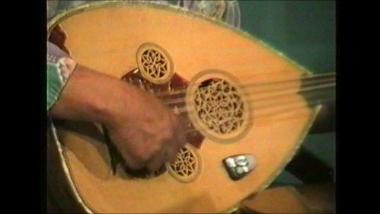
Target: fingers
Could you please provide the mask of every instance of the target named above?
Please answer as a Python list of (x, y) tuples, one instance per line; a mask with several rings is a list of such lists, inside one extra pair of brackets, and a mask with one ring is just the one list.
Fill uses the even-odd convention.
[(125, 161), (125, 165), (132, 170), (139, 170), (145, 167), (146, 163), (145, 163), (142, 161), (138, 161), (138, 159), (130, 157), (131, 156), (123, 155), (124, 161)]
[(163, 149), (162, 149), (154, 155), (152, 159), (147, 163), (147, 167), (150, 171), (154, 171), (159, 169), (161, 166), (167, 162), (172, 162), (176, 159), (177, 155), (178, 152), (181, 147), (176, 141), (175, 139), (172, 139), (166, 143), (165, 144)]
[(185, 133), (184, 130), (183, 125), (180, 120), (179, 117), (174, 114), (171, 114), (171, 119), (174, 132), (175, 136), (174, 135), (175, 140), (175, 144), (179, 145), (181, 147), (185, 145), (187, 141), (185, 137)]
[(170, 111), (160, 114), (164, 116), (159, 119), (160, 123), (156, 122), (152, 124), (146, 124), (139, 129), (133, 132), (122, 132), (121, 136), (128, 135), (128, 139), (131, 139), (131, 143), (124, 147), (122, 146), (119, 148), (124, 152), (123, 156), (128, 167), (134, 170), (137, 170), (145, 168), (151, 171), (157, 171), (164, 163), (169, 161), (171, 162), (175, 161), (179, 150), (186, 144), (186, 140), (180, 118)]
[(177, 146), (178, 147), (172, 148), (174, 147), (168, 148), (167, 153), (168, 154), (167, 157), (167, 162), (172, 163), (177, 159), (177, 155), (181, 147)]
[(168, 152), (169, 156), (168, 161), (170, 162), (174, 162), (180, 149), (187, 143), (187, 141), (185, 137), (185, 134), (183, 130), (183, 126), (178, 116), (174, 114), (171, 114), (171, 119), (174, 132), (173, 141), (172, 147), (168, 148)]
[(147, 164), (146, 167), (152, 172), (158, 170), (166, 161), (166, 154), (165, 150), (160, 150), (159, 152), (154, 155), (153, 156)]
[(174, 114), (170, 114), (169, 116), (170, 118), (172, 131), (173, 135), (162, 145), (162, 149), (154, 155), (147, 165), (147, 168), (152, 171), (158, 170), (165, 162), (174, 162), (180, 149), (186, 144), (186, 140), (182, 126), (182, 125), (179, 120)]

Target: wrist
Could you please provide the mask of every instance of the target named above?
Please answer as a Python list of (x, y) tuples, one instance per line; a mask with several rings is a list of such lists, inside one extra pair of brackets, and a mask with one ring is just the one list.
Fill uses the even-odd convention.
[(51, 115), (56, 118), (81, 121), (87, 121), (96, 122), (104, 124), (112, 124), (119, 113), (119, 109), (123, 109), (122, 103), (125, 91), (124, 86), (126, 84), (117, 79), (97, 72), (85, 67), (78, 65), (62, 92), (60, 97), (51, 111)]
[(133, 91), (132, 87), (126, 83), (118, 80), (118, 81), (113, 83), (112, 92), (100, 102), (94, 105), (95, 108), (99, 115), (101, 123), (105, 125), (110, 128), (117, 127), (130, 121), (129, 114), (128, 113), (130, 109), (129, 102), (128, 101), (134, 100), (132, 95)]

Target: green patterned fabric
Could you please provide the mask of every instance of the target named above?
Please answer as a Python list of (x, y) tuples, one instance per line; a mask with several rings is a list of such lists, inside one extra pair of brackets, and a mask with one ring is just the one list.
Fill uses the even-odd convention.
[(49, 110), (57, 100), (59, 96), (60, 92), (63, 87), (63, 83), (60, 78), (59, 75), (59, 69), (57, 65), (56, 64), (48, 63), (47, 66), (47, 110)]
[(47, 84), (46, 82), (47, 88), (47, 110), (49, 111), (58, 99), (61, 92), (71, 74), (74, 70), (76, 65), (75, 61), (70, 58), (68, 54), (63, 51), (58, 47), (52, 43), (47, 42), (47, 71), (46, 69), (47, 75)]

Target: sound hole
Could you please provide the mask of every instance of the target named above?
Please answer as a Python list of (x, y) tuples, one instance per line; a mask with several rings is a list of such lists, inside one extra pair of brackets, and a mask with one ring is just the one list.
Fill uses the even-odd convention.
[(226, 80), (216, 78), (203, 81), (195, 91), (194, 99), (196, 115), (205, 126), (211, 131), (219, 135), (229, 134), (239, 129), (243, 125), (245, 108), (244, 103), (236, 88)]
[(185, 182), (189, 182), (195, 179), (198, 174), (200, 166), (200, 163), (197, 155), (194, 150), (191, 149), (190, 146), (188, 146), (181, 148), (181, 149), (177, 155), (177, 158), (175, 162), (169, 165), (168, 164), (169, 173), (175, 178), (180, 181)]
[(137, 62), (139, 69), (144, 77), (149, 81), (153, 83), (160, 84), (166, 83), (171, 78), (173, 73), (172, 68), (172, 62), (168, 53), (163, 49), (155, 44), (149, 43), (145, 43), (140, 46), (137, 52)]
[(144, 68), (144, 69), (148, 74), (149, 75), (154, 78), (161, 78), (167, 73), (168, 67), (166, 58), (160, 53), (157, 51), (153, 49), (148, 49), (143, 52), (141, 58), (142, 64)]

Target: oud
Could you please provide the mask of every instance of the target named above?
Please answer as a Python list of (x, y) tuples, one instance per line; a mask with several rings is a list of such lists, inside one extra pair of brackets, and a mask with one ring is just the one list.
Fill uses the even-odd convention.
[(100, 124), (58, 121), (49, 136), (48, 155), (48, 184), (67, 209), (90, 213), (202, 213), (229, 212), (245, 198), (266, 188), (281, 171), (296, 153), (324, 101), (333, 100), (335, 95), (335, 74), (314, 75), (256, 38), (217, 21), (173, 7), (150, 4), (109, 2), (87, 4), (61, 14), (48, 24), (48, 38), (64, 49), (79, 63), (123, 80), (155, 95), (185, 121), (187, 144), (178, 154), (175, 162), (154, 173), (137, 176), (120, 166), (106, 134)]

